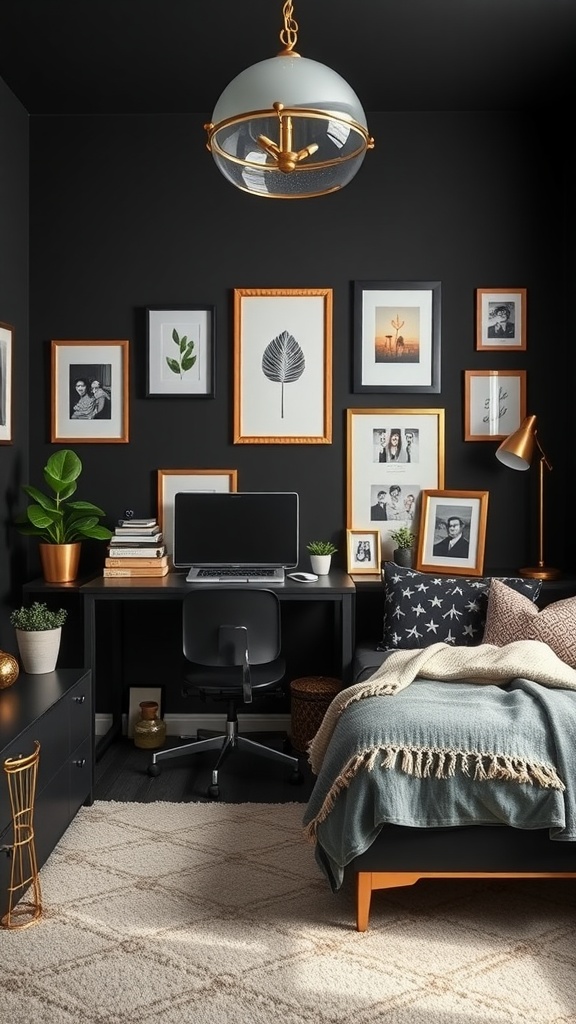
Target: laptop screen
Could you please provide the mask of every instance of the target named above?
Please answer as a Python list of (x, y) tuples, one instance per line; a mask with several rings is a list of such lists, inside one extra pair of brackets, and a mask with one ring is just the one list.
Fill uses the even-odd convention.
[(216, 566), (293, 567), (298, 564), (299, 550), (299, 498), (296, 492), (177, 492), (174, 501), (174, 529), (173, 560), (175, 568), (188, 568), (192, 566)]

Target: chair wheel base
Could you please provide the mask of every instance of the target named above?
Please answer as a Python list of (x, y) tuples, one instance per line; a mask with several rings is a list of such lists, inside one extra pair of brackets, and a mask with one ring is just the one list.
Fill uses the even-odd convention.
[(148, 775), (152, 777), (158, 777), (160, 774), (160, 768), (158, 764), (150, 764), (147, 769)]
[(299, 769), (295, 769), (290, 776), (288, 780), (291, 785), (299, 785), (303, 783), (304, 777), (302, 773)]
[(213, 800), (218, 800), (220, 796), (220, 790), (218, 785), (210, 785), (208, 789), (208, 797)]

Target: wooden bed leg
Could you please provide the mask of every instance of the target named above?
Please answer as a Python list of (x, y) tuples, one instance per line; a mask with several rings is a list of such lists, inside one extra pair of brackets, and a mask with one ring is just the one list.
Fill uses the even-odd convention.
[(363, 932), (367, 930), (369, 918), (372, 889), (372, 872), (357, 872), (357, 930)]

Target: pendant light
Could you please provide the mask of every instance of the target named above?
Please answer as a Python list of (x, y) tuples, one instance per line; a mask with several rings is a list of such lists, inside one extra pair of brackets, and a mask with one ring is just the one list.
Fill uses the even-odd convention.
[(240, 73), (225, 89), (215, 106), (210, 124), (204, 125), (208, 135), (207, 146), (222, 174), (236, 187), (251, 194), (272, 198), (296, 199), (319, 196), (337, 191), (350, 182), (361, 166), (367, 149), (373, 148), (375, 142), (368, 132), (365, 114), (356, 94), (342, 77), (325, 65), (303, 57), (295, 52), (298, 26), (293, 17), (293, 3), (288, 0), (283, 5), (284, 29), (279, 33), (283, 48), (276, 56), (258, 63)]

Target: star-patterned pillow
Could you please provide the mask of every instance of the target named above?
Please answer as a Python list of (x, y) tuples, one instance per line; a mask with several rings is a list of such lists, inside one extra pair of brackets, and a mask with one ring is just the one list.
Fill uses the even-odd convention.
[[(458, 646), (475, 646), (483, 640), (491, 578), (471, 578), (439, 576), (402, 567), (390, 562), (385, 562), (383, 576), (385, 587), (385, 602), (383, 639), (378, 650), (424, 648), (439, 641)], [(535, 602), (540, 594), (541, 581), (512, 577), (498, 577), (505, 584)]]

